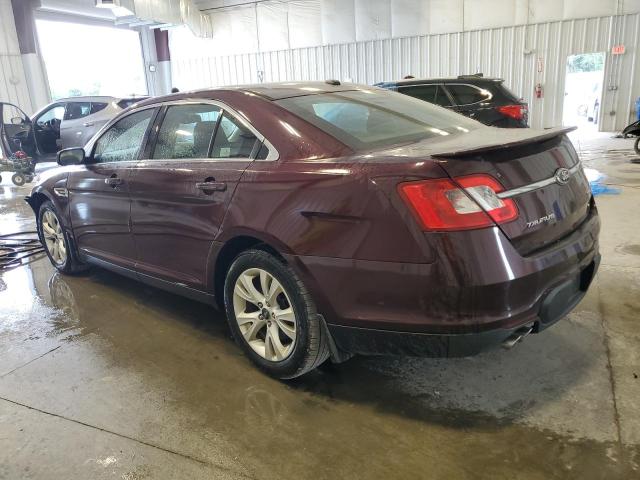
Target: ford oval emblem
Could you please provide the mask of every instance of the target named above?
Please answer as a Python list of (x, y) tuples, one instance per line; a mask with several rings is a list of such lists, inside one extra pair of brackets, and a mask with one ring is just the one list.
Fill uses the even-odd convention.
[(571, 175), (570, 171), (566, 168), (560, 168), (558, 169), (557, 169), (554, 175), (555, 180), (557, 184), (561, 185), (565, 185), (569, 182)]

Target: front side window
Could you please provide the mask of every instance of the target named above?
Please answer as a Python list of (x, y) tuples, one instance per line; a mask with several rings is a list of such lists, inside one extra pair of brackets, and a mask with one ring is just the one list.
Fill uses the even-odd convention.
[(214, 158), (250, 158), (257, 141), (256, 136), (242, 123), (225, 112), (221, 118), (220, 123), (216, 132), (211, 155)]
[(159, 159), (207, 158), (214, 132), (222, 109), (214, 105), (199, 104), (197, 105), (186, 105), (172, 106), (168, 108), (158, 135), (152, 158)]
[(38, 117), (36, 123), (40, 126), (44, 126), (48, 124), (53, 121), (57, 123), (60, 123), (64, 117), (65, 109), (64, 105), (56, 105), (48, 110)]
[(136, 160), (141, 150), (147, 129), (155, 111), (154, 109), (150, 108), (142, 111), (131, 114), (121, 119), (106, 131), (97, 142), (96, 145), (93, 158), (95, 163), (114, 162)]
[(353, 149), (358, 150), (410, 142), (435, 137), (463, 134), (481, 127), (478, 123), (455, 113), (434, 106), (424, 101), (394, 92), (376, 89), (357, 90), (292, 97), (276, 101), (276, 103), (338, 139)]
[(69, 102), (67, 105), (64, 116), (64, 120), (74, 120), (82, 118), (90, 114), (91, 106), (91, 102)]
[(492, 96), (490, 92), (470, 85), (456, 84), (447, 85), (447, 88), (453, 97), (457, 105), (467, 105), (489, 100)]

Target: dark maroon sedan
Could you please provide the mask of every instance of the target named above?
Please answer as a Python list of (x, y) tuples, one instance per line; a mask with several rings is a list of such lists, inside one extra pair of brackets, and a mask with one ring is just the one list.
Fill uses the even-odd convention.
[(143, 101), (113, 119), (82, 149), (68, 149), (59, 153), (61, 168), (50, 171), (27, 199), (37, 216), (39, 233), (54, 267), (70, 274), (92, 263), (162, 288), (225, 308), (234, 337), (257, 366), (279, 379), (299, 376), (327, 360), (342, 361), (353, 354), (470, 355), (494, 345), (511, 345), (530, 332), (538, 333), (568, 313), (584, 295), (597, 269), (599, 220), (589, 185), (565, 130), (507, 130), (492, 128), (414, 98), (385, 90), (330, 81), (326, 83), (287, 83), (189, 92)]

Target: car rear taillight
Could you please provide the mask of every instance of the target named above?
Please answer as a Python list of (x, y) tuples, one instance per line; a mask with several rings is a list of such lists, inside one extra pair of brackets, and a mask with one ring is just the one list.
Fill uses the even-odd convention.
[(398, 185), (399, 193), (414, 213), (422, 227), (426, 230), (439, 230), (443, 231), (462, 230), (481, 228), (511, 221), (518, 217), (518, 210), (513, 200), (499, 198), (497, 194), (504, 190), (501, 184), (489, 175), (479, 174), (449, 179), (436, 179), (402, 183)]
[(517, 120), (521, 120), (527, 115), (528, 109), (526, 105), (517, 104), (515, 105), (507, 105), (495, 107), (497, 111), (504, 115)]

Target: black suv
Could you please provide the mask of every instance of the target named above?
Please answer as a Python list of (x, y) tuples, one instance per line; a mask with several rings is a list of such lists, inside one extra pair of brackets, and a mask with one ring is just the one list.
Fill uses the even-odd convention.
[(430, 79), (424, 79), (406, 78), (400, 81), (378, 83), (376, 86), (392, 90), (438, 105), (451, 109), (490, 126), (513, 128), (528, 127), (528, 105), (517, 97), (503, 85), (504, 79), (483, 77), (481, 73), (474, 75), (463, 75), (456, 78)]

